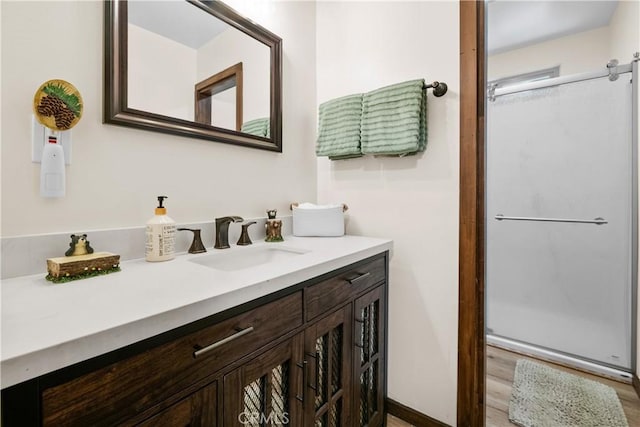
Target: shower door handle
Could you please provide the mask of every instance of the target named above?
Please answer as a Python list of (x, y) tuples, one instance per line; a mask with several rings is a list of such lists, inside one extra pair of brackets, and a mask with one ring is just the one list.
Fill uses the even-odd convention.
[(598, 217), (592, 220), (573, 219), (557, 218), (526, 217), (519, 217), (505, 216), (501, 214), (497, 214), (494, 218), (499, 221), (505, 220), (524, 221), (552, 222), (573, 223), (577, 223), (594, 224), (599, 225), (608, 224), (608, 221), (601, 217)]

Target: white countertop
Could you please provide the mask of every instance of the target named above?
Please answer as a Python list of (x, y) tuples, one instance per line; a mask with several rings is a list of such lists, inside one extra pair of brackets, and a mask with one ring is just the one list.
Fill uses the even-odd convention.
[[(140, 259), (121, 263), (122, 272), (65, 283), (54, 284), (45, 280), (45, 274), (20, 277), (1, 281), (1, 386), (4, 388), (153, 336), (266, 295), (390, 249), (393, 241), (385, 239), (350, 236), (334, 238), (305, 238), (285, 236), (286, 242), (270, 243), (259, 242), (247, 247), (234, 246), (225, 250), (208, 249), (209, 253), (196, 255), (182, 254), (168, 262), (150, 263)], [(197, 257), (245, 251), (251, 256), (250, 250), (263, 245), (306, 250), (304, 254), (269, 264), (264, 264), (237, 271), (221, 271), (190, 262)]]

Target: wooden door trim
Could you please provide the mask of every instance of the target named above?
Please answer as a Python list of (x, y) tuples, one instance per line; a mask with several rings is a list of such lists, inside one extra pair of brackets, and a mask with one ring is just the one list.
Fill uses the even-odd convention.
[(484, 296), (484, 162), (485, 137), (484, 133), (485, 73), (485, 9), (483, 1), (460, 0), (460, 202), (459, 235), (459, 307), (458, 352), (457, 417), (457, 425), (461, 427), (483, 426), (485, 421), (485, 359)]
[(243, 63), (239, 62), (195, 84), (194, 95), (194, 109), (195, 121), (198, 123), (212, 125), (212, 97), (217, 94), (233, 87), (236, 87), (235, 106), (235, 130), (240, 133), (243, 121)]

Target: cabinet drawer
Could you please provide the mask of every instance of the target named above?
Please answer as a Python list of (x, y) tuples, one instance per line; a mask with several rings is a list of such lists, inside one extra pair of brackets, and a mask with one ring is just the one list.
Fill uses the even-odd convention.
[(386, 263), (386, 258), (382, 257), (357, 267), (351, 269), (324, 281), (309, 287), (304, 290), (305, 294), (305, 312), (306, 320), (308, 321), (354, 298), (359, 294), (374, 285), (379, 283), (385, 279)]
[(215, 427), (217, 423), (216, 416), (217, 387), (215, 382), (190, 395), (182, 400), (145, 421), (135, 426), (138, 427), (165, 427), (198, 426)]
[(44, 426), (62, 426), (73, 425), (82, 426), (115, 425), (185, 389), (243, 356), (248, 354), (302, 324), (302, 292), (298, 292), (236, 316), (140, 354), (95, 371), (66, 383), (45, 390), (42, 397)]

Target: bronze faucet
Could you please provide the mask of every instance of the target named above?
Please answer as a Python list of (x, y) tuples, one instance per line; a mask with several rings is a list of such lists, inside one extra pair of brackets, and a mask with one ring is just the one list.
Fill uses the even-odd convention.
[(215, 243), (214, 248), (218, 249), (222, 249), (229, 248), (228, 235), (228, 230), (230, 222), (241, 222), (244, 220), (240, 217), (236, 216), (228, 216), (215, 219), (216, 229), (216, 239)]

